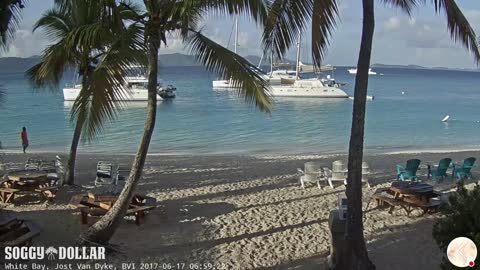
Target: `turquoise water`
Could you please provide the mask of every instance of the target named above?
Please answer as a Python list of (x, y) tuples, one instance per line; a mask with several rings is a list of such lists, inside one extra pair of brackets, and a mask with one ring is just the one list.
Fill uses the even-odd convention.
[[(328, 153), (343, 152), (347, 150), (353, 101), (348, 99), (327, 100), (323, 99), (277, 98), (271, 114), (262, 113), (231, 92), (211, 90), (211, 81), (216, 78), (199, 67), (176, 67), (161, 70), (160, 78), (177, 86), (177, 99), (159, 102), (156, 128), (151, 145), (151, 153), (194, 154), (241, 153), (247, 154), (268, 153)], [(375, 96), (375, 100), (367, 103), (366, 152), (387, 152), (409, 150), (448, 149), (461, 149), (480, 148), (480, 122), (480, 73), (452, 71), (387, 69), (374, 69), (384, 76), (370, 76), (369, 94)], [(0, 110), (0, 140), (6, 152), (20, 150), (20, 128), (25, 125), (29, 131), (30, 151), (67, 151), (72, 135), (72, 126), (69, 122), (70, 103), (64, 103), (61, 91), (32, 90), (21, 73), (0, 73), (0, 82), (7, 93), (6, 99)], [(116, 121), (109, 123), (101, 136), (94, 142), (80, 146), (82, 151), (92, 152), (135, 153), (143, 128), (146, 103), (135, 103), (127, 106), (119, 115)], [(348, 74), (345, 68), (340, 68), (334, 73), (337, 81), (346, 82), (345, 91), (352, 96), (354, 77)], [(453, 120), (446, 124), (440, 121), (448, 113)]]

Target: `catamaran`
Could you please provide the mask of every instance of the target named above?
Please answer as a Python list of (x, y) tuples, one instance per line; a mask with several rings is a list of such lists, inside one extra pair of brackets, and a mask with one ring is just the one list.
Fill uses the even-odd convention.
[[(128, 76), (125, 78), (126, 84), (122, 90), (117, 98), (117, 101), (148, 101), (148, 78), (143, 74), (138, 74), (134, 76)], [(171, 85), (162, 86), (161, 84), (158, 84), (157, 89), (157, 100), (160, 100), (174, 98), (176, 95), (176, 88)], [(63, 95), (65, 101), (74, 101), (79, 95), (81, 90), (82, 84), (76, 84), (72, 87), (68, 87), (63, 89)], [(136, 66), (131, 68), (137, 68)]]
[[(331, 76), (324, 76), (321, 72), (317, 78), (305, 79), (300, 78), (299, 74), (301, 69), (300, 54), (300, 38), (297, 44), (296, 68), (294, 80), (289, 83), (282, 83), (279, 85), (270, 84), (270, 95), (278, 97), (300, 97), (323, 98), (348, 98), (348, 95), (340, 88), (340, 84), (335, 81)], [(315, 71), (313, 67), (312, 65), (312, 71)]]
[[(347, 71), (351, 74), (357, 75), (355, 74), (357, 74), (357, 70), (356, 68), (354, 69), (348, 69)], [(377, 72), (374, 71), (370, 68), (369, 67), (368, 74), (371, 75), (377, 75)]]

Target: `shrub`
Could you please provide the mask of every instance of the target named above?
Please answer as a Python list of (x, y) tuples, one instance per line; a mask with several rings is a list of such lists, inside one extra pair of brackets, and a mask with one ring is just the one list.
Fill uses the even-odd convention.
[[(477, 247), (480, 248), (480, 186), (477, 184), (474, 189), (469, 191), (463, 185), (459, 185), (458, 192), (449, 197), (450, 205), (445, 206), (442, 212), (445, 216), (436, 222), (433, 228), (433, 237), (440, 248), (446, 253), (448, 245), (452, 240), (458, 237), (467, 237), (474, 241)], [(445, 256), (443, 259), (441, 266), (442, 269), (462, 269), (451, 264)], [(475, 269), (480, 269), (480, 261), (478, 255), (475, 264)]]

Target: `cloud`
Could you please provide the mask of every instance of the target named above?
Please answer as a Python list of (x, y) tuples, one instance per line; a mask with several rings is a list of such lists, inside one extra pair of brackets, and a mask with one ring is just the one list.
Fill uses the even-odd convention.
[(39, 31), (32, 33), (31, 30), (21, 29), (16, 31), (15, 38), (10, 45), (8, 51), (1, 56), (9, 57), (27, 57), (35, 55), (39, 55), (43, 50), (49, 43), (46, 39), (44, 34)]
[(399, 29), (401, 26), (401, 21), (398, 17), (394, 16), (392, 17), (391, 17), (385, 22), (385, 26), (384, 26), (386, 29), (391, 31)]

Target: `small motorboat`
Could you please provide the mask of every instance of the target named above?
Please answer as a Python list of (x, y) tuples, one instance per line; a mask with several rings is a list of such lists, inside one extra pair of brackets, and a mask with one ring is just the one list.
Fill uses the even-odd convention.
[(176, 96), (176, 87), (175, 87), (172, 85), (168, 85), (166, 86), (162, 86), (158, 91), (158, 95), (163, 99), (168, 99), (175, 98)]

